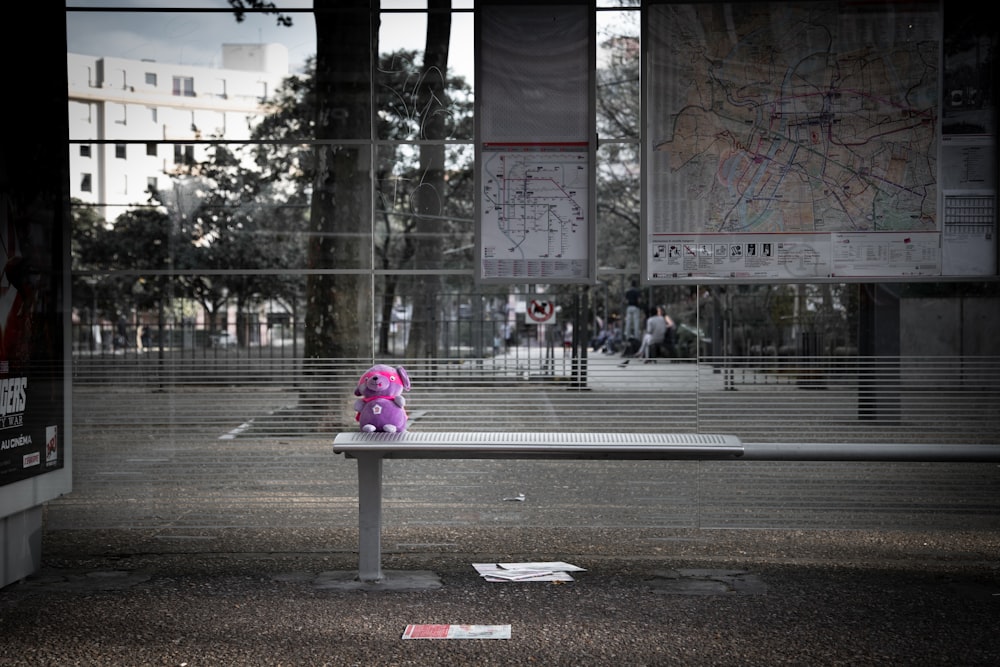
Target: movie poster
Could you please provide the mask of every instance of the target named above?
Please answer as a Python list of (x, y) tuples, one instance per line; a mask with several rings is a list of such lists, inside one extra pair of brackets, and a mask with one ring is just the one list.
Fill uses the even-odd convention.
[(38, 198), (23, 204), (6, 193), (0, 193), (0, 260), (3, 270), (0, 280), (0, 486), (60, 469), (64, 466), (64, 447), (60, 439), (63, 428), (63, 392), (62, 331), (59, 313), (59, 284), (61, 272), (61, 238), (53, 208)]

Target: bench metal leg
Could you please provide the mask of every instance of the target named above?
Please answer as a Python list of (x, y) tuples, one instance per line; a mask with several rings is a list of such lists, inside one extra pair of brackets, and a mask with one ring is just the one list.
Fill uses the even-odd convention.
[(382, 473), (383, 459), (380, 453), (357, 453), (359, 488), (359, 566), (358, 577), (361, 582), (376, 583), (382, 580), (381, 560)]

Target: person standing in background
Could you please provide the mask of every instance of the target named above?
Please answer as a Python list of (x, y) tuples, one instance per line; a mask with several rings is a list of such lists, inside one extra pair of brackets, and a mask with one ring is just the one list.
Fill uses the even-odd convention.
[(625, 315), (625, 322), (623, 335), (626, 342), (631, 338), (639, 339), (641, 335), (641, 310), (640, 305), (641, 293), (634, 279), (625, 293), (626, 308)]

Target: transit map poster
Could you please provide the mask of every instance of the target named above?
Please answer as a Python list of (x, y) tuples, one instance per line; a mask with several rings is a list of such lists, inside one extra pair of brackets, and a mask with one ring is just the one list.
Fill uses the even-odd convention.
[(535, 282), (572, 281), (586, 280), (589, 276), (591, 247), (590, 243), (589, 202), (590, 174), (589, 146), (585, 143), (579, 144), (484, 145), (481, 155), (481, 193), (482, 209), (480, 213), (481, 278)]
[[(675, 3), (650, 6), (646, 38), (647, 122), (645, 157), (644, 276), (649, 283), (712, 279), (744, 281), (862, 280), (996, 273), (995, 180), (980, 180), (975, 194), (955, 187), (946, 201), (940, 182), (943, 20), (939, 3)], [(994, 120), (981, 124), (988, 152), (974, 155), (991, 164), (995, 155)]]
[(476, 279), (483, 283), (593, 283), (596, 279), (595, 214), (596, 210), (595, 161), (596, 140), (594, 95), (595, 77), (594, 13), (587, 1), (515, 4), (491, 0), (477, 14), (476, 145)]
[(20, 204), (4, 193), (0, 193), (0, 246), (2, 250), (3, 273), (0, 277), (0, 430), (0, 486), (64, 468), (65, 448), (61, 438), (64, 415), (64, 381), (61, 318), (57, 311), (61, 264), (59, 230), (54, 228), (52, 211), (37, 202)]

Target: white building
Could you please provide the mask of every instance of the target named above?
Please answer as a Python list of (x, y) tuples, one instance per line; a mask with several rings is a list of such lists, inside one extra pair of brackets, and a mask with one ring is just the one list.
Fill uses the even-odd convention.
[(170, 176), (180, 172), (179, 167), (204, 159), (204, 151), (209, 140), (246, 141), (261, 112), (261, 101), (274, 94), (289, 73), (288, 49), (282, 44), (223, 44), (223, 65), (220, 69), (67, 53), (70, 148), (70, 195), (85, 203), (99, 206), (106, 219), (113, 219), (128, 207), (146, 203), (152, 188), (169, 196), (175, 185)]

